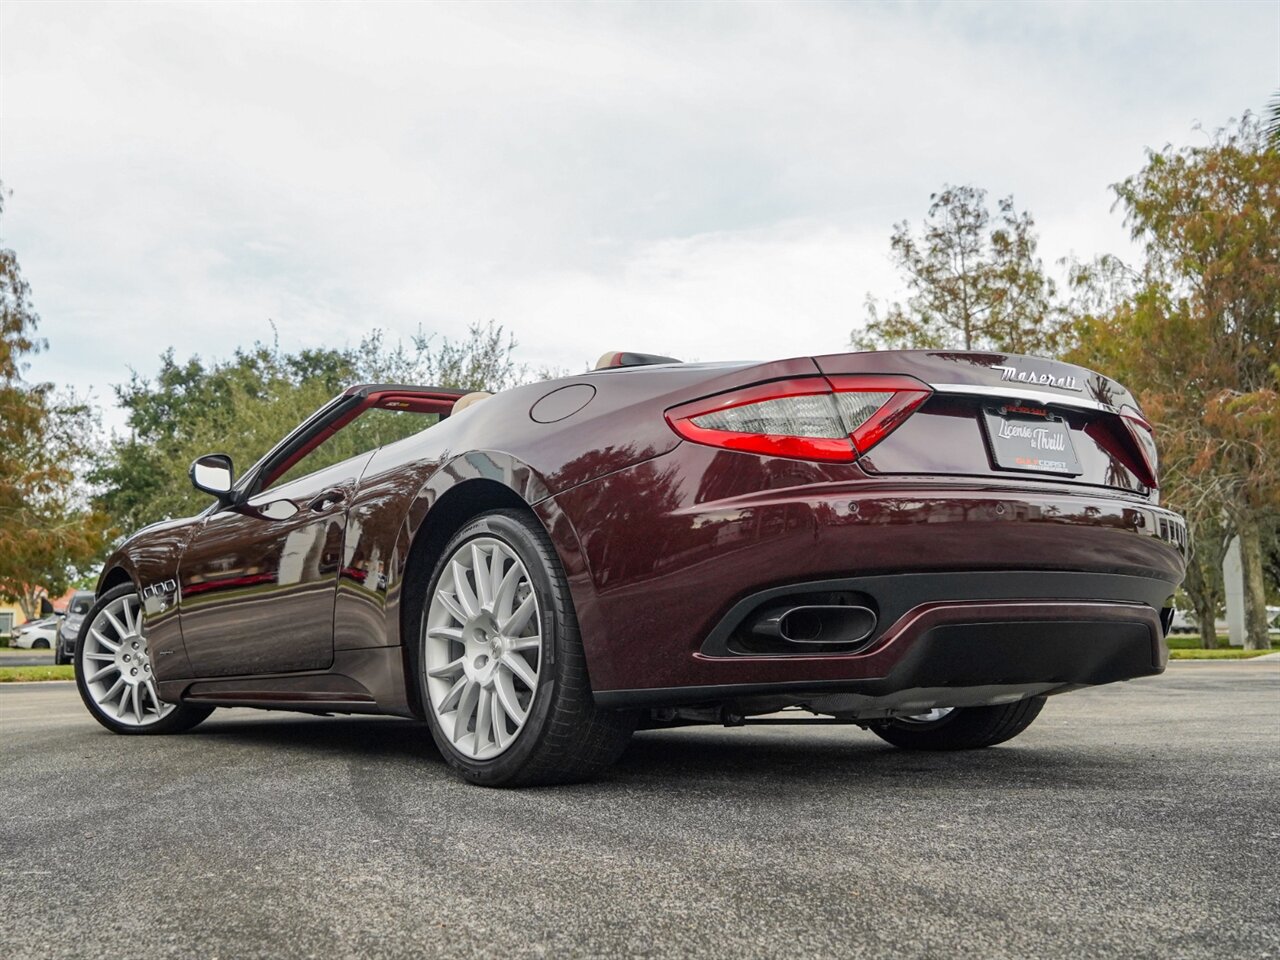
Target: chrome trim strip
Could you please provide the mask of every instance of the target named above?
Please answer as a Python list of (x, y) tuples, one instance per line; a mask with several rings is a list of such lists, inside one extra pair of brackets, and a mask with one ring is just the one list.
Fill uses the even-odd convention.
[(998, 398), (1016, 398), (1034, 401), (1042, 404), (1073, 407), (1111, 413), (1120, 413), (1117, 408), (1093, 399), (1055, 393), (1023, 387), (1003, 384), (995, 386), (972, 384), (930, 383), (936, 393), (947, 394), (959, 394)]

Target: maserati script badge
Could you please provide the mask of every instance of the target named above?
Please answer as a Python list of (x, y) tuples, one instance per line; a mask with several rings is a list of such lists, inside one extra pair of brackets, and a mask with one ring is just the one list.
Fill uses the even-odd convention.
[(1011, 366), (997, 366), (993, 368), (1002, 372), (1002, 381), (1009, 381), (1060, 388), (1079, 392), (1083, 391), (1083, 386), (1076, 377), (1070, 375), (1058, 376), (1046, 373), (1040, 374), (1028, 371), (1020, 371), (1016, 368)]

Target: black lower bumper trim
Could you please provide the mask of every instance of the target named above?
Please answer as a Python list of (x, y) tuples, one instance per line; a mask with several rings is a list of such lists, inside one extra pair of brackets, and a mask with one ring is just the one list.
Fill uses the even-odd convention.
[(593, 696), (601, 707), (617, 709), (720, 703), (756, 696), (793, 695), (797, 703), (814, 696), (847, 693), (879, 698), (922, 687), (956, 689), (1050, 685), (1054, 692), (1160, 674), (1165, 664), (1164, 640), (1151, 622), (1073, 620), (951, 624), (937, 626), (920, 635), (900, 661), (883, 677), (814, 681), (792, 681), (599, 691)]
[[(1177, 585), (1160, 579), (1127, 575), (1046, 570), (1010, 570), (892, 574), (796, 583), (757, 592), (736, 602), (709, 633), (700, 650), (706, 657), (733, 657), (744, 653), (735, 642), (735, 635), (748, 629), (763, 608), (786, 602), (787, 598), (834, 594), (857, 597), (874, 608), (878, 621), (877, 629), (860, 648), (869, 647), (910, 610), (924, 604), (949, 601), (1016, 600), (1020, 599), (1106, 601), (1145, 604), (1158, 614), (1169, 602)], [(759, 651), (750, 651), (749, 655), (759, 656)]]

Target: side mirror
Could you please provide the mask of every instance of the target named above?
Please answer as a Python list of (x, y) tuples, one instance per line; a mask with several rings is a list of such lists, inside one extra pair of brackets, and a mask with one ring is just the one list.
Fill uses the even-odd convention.
[(197, 459), (192, 463), (189, 473), (194, 487), (217, 498), (223, 504), (230, 502), (234, 478), (232, 459), (224, 454), (208, 454)]

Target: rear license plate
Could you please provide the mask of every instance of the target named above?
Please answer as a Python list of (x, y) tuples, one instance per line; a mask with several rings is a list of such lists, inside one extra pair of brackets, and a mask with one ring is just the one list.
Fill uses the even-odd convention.
[(995, 466), (1000, 469), (1077, 476), (1083, 472), (1074, 450), (1068, 425), (1061, 419), (1036, 408), (1026, 407), (984, 408), (986, 433)]

